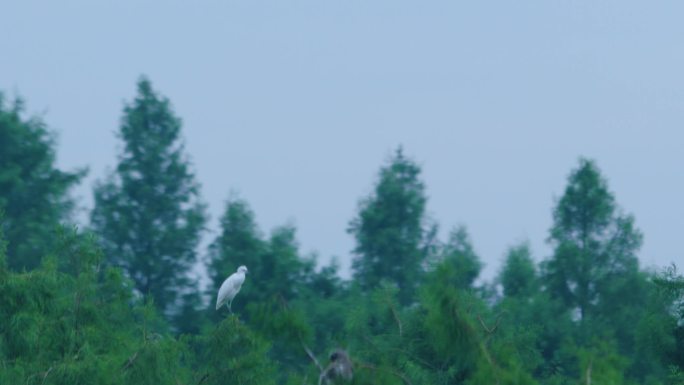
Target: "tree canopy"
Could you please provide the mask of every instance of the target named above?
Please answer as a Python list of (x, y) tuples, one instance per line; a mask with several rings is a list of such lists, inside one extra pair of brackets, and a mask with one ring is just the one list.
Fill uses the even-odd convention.
[[(0, 108), (0, 384), (50, 385), (97, 384), (205, 385), (209, 384), (502, 385), (620, 384), (684, 385), (684, 279), (675, 266), (646, 270), (639, 265), (638, 253), (643, 237), (633, 216), (624, 213), (595, 161), (580, 157), (551, 213), (549, 235), (550, 255), (538, 255), (524, 239), (505, 251), (496, 278), (482, 277), (483, 259), (464, 225), (455, 227), (442, 238), (438, 225), (427, 217), (427, 190), (418, 164), (398, 148), (381, 167), (371, 193), (361, 199), (348, 231), (356, 241), (350, 278), (334, 256), (325, 264), (317, 253), (302, 253), (293, 222), (262, 230), (247, 199), (231, 195), (218, 219), (218, 229), (204, 250), (201, 240), (208, 219), (197, 181), (183, 146), (180, 122), (170, 105), (143, 77), (133, 101), (126, 104), (118, 134), (123, 144), (116, 169), (95, 186), (95, 204), (88, 229), (80, 229), (67, 222), (74, 203), (67, 194), (83, 175), (82, 171), (66, 172), (56, 169), (54, 135), (39, 118), (24, 119), (20, 101)], [(232, 307), (234, 313), (214, 308), (218, 287), (242, 264), (250, 270)], [(349, 356), (354, 378), (332, 378), (343, 356)], [(193, 281), (193, 272), (205, 279)]]
[(170, 311), (185, 291), (194, 289), (188, 273), (197, 261), (197, 249), (207, 218), (204, 205), (199, 196), (199, 185), (195, 179), (186, 156), (181, 138), (181, 121), (174, 114), (169, 101), (154, 91), (149, 80), (143, 77), (137, 84), (137, 95), (133, 102), (125, 106), (118, 135), (124, 145), (115, 171), (95, 187), (95, 205), (91, 218), (93, 230), (101, 238), (102, 246), (108, 262), (115, 266), (120, 266), (133, 283), (140, 294), (151, 297), (162, 312)]
[(76, 185), (86, 173), (85, 169), (68, 172), (60, 170), (56, 167), (56, 144), (55, 135), (39, 117), (25, 118), (24, 113), (24, 103), (20, 98), (9, 102), (0, 92), (0, 212), (4, 212), (3, 230), (8, 241), (7, 258), (8, 266), (15, 270), (32, 269), (38, 266), (43, 255), (50, 251), (55, 237), (55, 232), (60, 224), (69, 222), (75, 203), (68, 195), (70, 189)]
[(354, 253), (356, 257), (353, 262), (354, 278), (365, 289), (376, 287), (384, 280), (399, 287), (399, 295), (403, 303), (407, 303), (412, 299), (423, 272), (423, 265), (427, 259), (427, 247), (426, 243), (428, 231), (426, 227), (425, 208), (427, 200), (424, 184), (420, 179), (420, 167), (404, 155), (401, 146), (395, 152), (386, 166), (381, 168), (374, 192), (360, 202), (358, 215), (351, 221), (349, 231), (357, 241)]

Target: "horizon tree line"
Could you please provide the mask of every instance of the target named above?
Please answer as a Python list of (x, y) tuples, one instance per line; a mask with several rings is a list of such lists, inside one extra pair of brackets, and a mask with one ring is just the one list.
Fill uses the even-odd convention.
[[(104, 325), (117, 320), (93, 315), (110, 298), (110, 315), (145, 336), (140, 342), (128, 341), (115, 355), (137, 351), (124, 363), (126, 381), (147, 376), (135, 369), (142, 351), (150, 354), (146, 367), (162, 368), (170, 362), (184, 362), (165, 379), (190, 378), (203, 370), (217, 384), (226, 369), (207, 352), (232, 356), (227, 347), (247, 344), (250, 354), (267, 353), (269, 360), (246, 358), (262, 375), (256, 383), (284, 383), (311, 373), (311, 351), (322, 352), (336, 344), (367, 360), (359, 363), (366, 372), (360, 383), (524, 383), (562, 384), (571, 381), (603, 383), (682, 384), (684, 359), (684, 315), (681, 278), (674, 268), (657, 274), (640, 269), (637, 254), (644, 238), (631, 215), (623, 213), (595, 161), (582, 158), (568, 176), (566, 188), (554, 207), (548, 241), (554, 252), (537, 264), (526, 242), (511, 247), (494, 281), (475, 284), (483, 265), (464, 226), (453, 228), (444, 242), (437, 235), (437, 226), (426, 214), (427, 199), (420, 167), (399, 147), (379, 170), (372, 193), (361, 199), (347, 231), (355, 238), (351, 281), (341, 280), (336, 262), (317, 268), (315, 258), (300, 254), (294, 225), (285, 225), (263, 234), (246, 199), (230, 198), (220, 219), (220, 231), (201, 259), (197, 249), (209, 218), (181, 138), (182, 124), (168, 99), (156, 93), (147, 77), (138, 80), (136, 97), (124, 107), (118, 135), (123, 144), (115, 170), (94, 185), (95, 202), (87, 231), (68, 231), (74, 204), (68, 192), (85, 177), (86, 169), (67, 172), (56, 169), (54, 135), (39, 118), (25, 118), (23, 101), (7, 102), (0, 93), (0, 209), (6, 250), (2, 253), (0, 294), (10, 305), (6, 319), (21, 323), (23, 311), (39, 320), (66, 319), (76, 328), (72, 340), (50, 343), (84, 349), (84, 340), (109, 355), (106, 345), (97, 345), (87, 333), (88, 328), (117, 335)], [(243, 263), (251, 271), (233, 308), (248, 326), (217, 312), (202, 299), (214, 295), (225, 277)], [(39, 288), (60, 288), (60, 284), (91, 307), (83, 311), (79, 299), (74, 308), (55, 308), (41, 302)], [(4, 357), (11, 360), (28, 355), (28, 343), (8, 335), (16, 324), (2, 324)], [(201, 261), (207, 266), (209, 285), (203, 293), (189, 273)], [(34, 281), (37, 288), (20, 298), (16, 288)], [(197, 339), (165, 341), (164, 335), (189, 335)], [(220, 345), (230, 333), (238, 333), (239, 339)], [(35, 379), (48, 378), (47, 368)], [(18, 377), (24, 367), (13, 367)]]

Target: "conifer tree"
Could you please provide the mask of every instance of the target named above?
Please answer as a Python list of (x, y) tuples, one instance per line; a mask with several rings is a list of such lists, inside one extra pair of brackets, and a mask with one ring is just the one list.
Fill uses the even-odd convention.
[(670, 299), (669, 311), (675, 320), (675, 325), (672, 334), (674, 338), (675, 344), (673, 352), (668, 352), (669, 357), (672, 361), (670, 365), (672, 373), (671, 376), (673, 379), (672, 383), (680, 384), (684, 384), (684, 276), (677, 273), (677, 267), (673, 265), (657, 276), (654, 281), (662, 294)]
[(211, 319), (218, 320), (225, 317), (214, 309), (216, 296), (221, 285), (228, 276), (236, 271), (239, 266), (243, 265), (247, 266), (249, 272), (247, 278), (248, 282), (241, 287), (240, 299), (235, 301), (232, 308), (238, 313), (244, 306), (245, 300), (250, 298), (250, 283), (255, 277), (264, 277), (271, 272), (264, 271), (262, 260), (267, 248), (267, 243), (263, 240), (256, 223), (254, 214), (246, 201), (238, 198), (231, 198), (227, 203), (223, 214), (220, 220), (221, 232), (211, 244), (209, 248), (207, 268), (210, 280), (207, 290), (207, 294), (210, 298), (208, 309)]
[(205, 207), (199, 197), (199, 188), (184, 152), (181, 136), (181, 121), (174, 114), (169, 101), (154, 91), (149, 80), (142, 78), (137, 85), (137, 95), (133, 102), (125, 106), (119, 134), (123, 147), (116, 170), (105, 181), (98, 184), (95, 189), (95, 207), (92, 213), (92, 226), (100, 237), (107, 259), (111, 264), (122, 267), (129, 278), (133, 281), (138, 292), (153, 299), (156, 306), (167, 315), (178, 303), (180, 296), (192, 289), (188, 275), (196, 261), (196, 249), (206, 220)]
[(262, 261), (261, 275), (254, 278), (266, 283), (262, 288), (271, 296), (277, 296), (289, 301), (301, 294), (301, 290), (308, 278), (307, 273), (311, 271), (311, 261), (305, 261), (300, 257), (299, 246), (296, 235), (296, 227), (292, 224), (288, 224), (279, 226), (272, 230), (269, 238), (267, 251)]
[(162, 335), (165, 326), (152, 306), (143, 306), (135, 296), (129, 283), (117, 268), (103, 268), (101, 264), (102, 255), (92, 237), (63, 228), (56, 240), (55, 254), (44, 257), (39, 267), (30, 272), (11, 272), (0, 266), (0, 359), (0, 384), (56, 385), (61, 384), (169, 384), (185, 383), (190, 376), (179, 358), (184, 344)]
[(85, 174), (85, 169), (67, 173), (56, 168), (55, 155), (55, 136), (41, 119), (37, 117), (27, 119), (22, 116), (24, 111), (23, 102), (17, 99), (12, 103), (7, 103), (0, 92), (0, 211), (4, 211), (3, 225), (7, 242), (7, 261), (10, 268), (15, 270), (32, 269), (39, 265), (41, 257), (52, 247), (55, 231), (59, 224), (69, 220), (74, 204), (68, 195), (69, 190), (77, 184)]
[(475, 252), (469, 235), (465, 226), (459, 226), (450, 233), (447, 243), (442, 246), (441, 253), (442, 263), (447, 263), (453, 267), (452, 271), (454, 274), (454, 283), (458, 288), (465, 289), (472, 288), (482, 268), (482, 263), (479, 257)]
[(509, 249), (499, 276), (499, 280), (503, 288), (503, 293), (505, 297), (514, 298), (529, 298), (537, 293), (539, 289), (539, 279), (536, 265), (532, 259), (530, 249), (528, 243), (523, 243)]
[(570, 174), (565, 192), (555, 207), (549, 241), (554, 248), (554, 254), (545, 264), (545, 276), (550, 293), (563, 301), (569, 308), (577, 311), (580, 319), (584, 319), (589, 316), (605, 302), (609, 287), (614, 285), (617, 281), (634, 276), (638, 270), (637, 251), (641, 245), (642, 235), (634, 225), (634, 217), (619, 213), (614, 197), (595, 163), (581, 158), (579, 167)]
[[(241, 265), (245, 265), (248, 269), (247, 279), (232, 307), (233, 311), (239, 313), (249, 304), (256, 304), (278, 298), (289, 301), (301, 292), (300, 287), (307, 282), (308, 274), (312, 268), (311, 264), (300, 258), (296, 236), (296, 228), (291, 225), (280, 226), (274, 229), (268, 239), (263, 240), (254, 218), (254, 214), (246, 201), (239, 199), (230, 199), (221, 219), (221, 234), (210, 244), (208, 270), (211, 281), (208, 290), (208, 294), (214, 303), (219, 288), (223, 281)], [(213, 319), (220, 319), (221, 315), (214, 310), (214, 306), (210, 302), (209, 309)]]
[(497, 280), (502, 285), (503, 296), (493, 309), (502, 322), (498, 332), (521, 359), (527, 370), (543, 383), (558, 372), (577, 366), (575, 361), (559, 358), (570, 343), (569, 339), (573, 334), (574, 330), (570, 312), (565, 305), (541, 290), (541, 281), (537, 265), (533, 261), (528, 243), (522, 243), (509, 248)]
[(423, 265), (427, 256), (425, 213), (426, 198), (424, 185), (420, 178), (420, 168), (416, 163), (404, 156), (402, 148), (398, 148), (387, 165), (381, 168), (378, 181), (372, 194), (360, 202), (358, 216), (351, 221), (348, 231), (356, 238), (356, 246), (354, 250), (356, 257), (353, 262), (354, 278), (365, 291), (378, 286), (382, 280), (387, 280), (398, 287), (400, 301), (404, 304), (410, 303), (423, 273)]

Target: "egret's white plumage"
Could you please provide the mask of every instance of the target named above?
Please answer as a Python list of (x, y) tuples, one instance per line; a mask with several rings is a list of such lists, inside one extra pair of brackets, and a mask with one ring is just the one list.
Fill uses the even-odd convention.
[(216, 311), (223, 305), (226, 304), (229, 310), (232, 312), (231, 305), (234, 298), (240, 290), (245, 278), (245, 276), (248, 271), (245, 266), (240, 266), (235, 273), (231, 274), (222, 284), (218, 293), (216, 305)]

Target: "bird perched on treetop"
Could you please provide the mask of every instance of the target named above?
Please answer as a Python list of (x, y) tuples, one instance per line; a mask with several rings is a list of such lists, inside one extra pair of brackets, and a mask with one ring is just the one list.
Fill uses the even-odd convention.
[(248, 270), (244, 265), (238, 268), (236, 272), (230, 275), (222, 284), (218, 293), (216, 305), (216, 311), (225, 303), (232, 314), (231, 304), (234, 298), (240, 290)]

